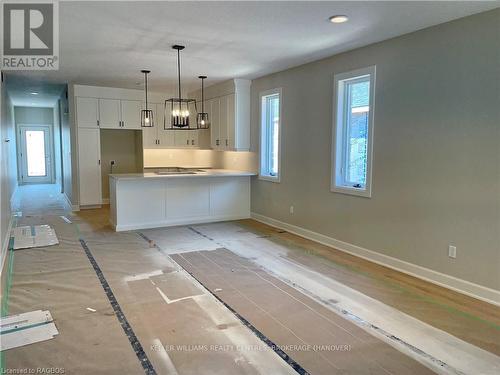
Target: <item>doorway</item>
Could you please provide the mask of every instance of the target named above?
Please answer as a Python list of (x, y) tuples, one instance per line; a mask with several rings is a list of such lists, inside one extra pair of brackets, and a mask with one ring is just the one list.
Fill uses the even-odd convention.
[(52, 129), (50, 125), (18, 125), (19, 133), (19, 156), (21, 177), (20, 184), (47, 184), (54, 183), (54, 167), (53, 163), (54, 157), (54, 151), (52, 143)]

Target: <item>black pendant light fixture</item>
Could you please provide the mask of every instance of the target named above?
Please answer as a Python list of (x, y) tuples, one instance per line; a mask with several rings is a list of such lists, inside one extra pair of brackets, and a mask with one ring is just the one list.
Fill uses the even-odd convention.
[(209, 115), (204, 110), (204, 80), (208, 77), (206, 76), (198, 76), (201, 80), (201, 112), (197, 113), (197, 129), (209, 129), (210, 124), (209, 119)]
[(182, 98), (181, 85), (181, 76), (180, 51), (186, 47), (179, 45), (175, 45), (171, 47), (177, 51), (178, 79), (178, 97), (169, 99), (165, 101), (165, 106), (164, 129), (167, 130), (190, 130), (190, 115), (189, 108), (190, 104), (194, 104), (196, 110), (196, 103), (195, 99), (186, 99)]
[(142, 70), (140, 71), (144, 74), (145, 80), (145, 109), (141, 111), (141, 127), (154, 127), (154, 123), (153, 112), (152, 110), (148, 108), (148, 84), (147, 75), (151, 72), (148, 70)]

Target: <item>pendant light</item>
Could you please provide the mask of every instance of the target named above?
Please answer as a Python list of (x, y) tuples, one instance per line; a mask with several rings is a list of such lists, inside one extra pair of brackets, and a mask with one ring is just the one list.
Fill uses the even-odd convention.
[(210, 124), (209, 119), (209, 115), (204, 110), (204, 79), (208, 78), (206, 76), (198, 76), (201, 80), (201, 112), (197, 113), (197, 129), (209, 129)]
[(148, 70), (142, 70), (140, 71), (144, 74), (145, 80), (145, 109), (141, 111), (141, 127), (154, 127), (154, 125), (153, 110), (149, 109), (148, 106), (148, 86), (147, 75), (151, 72)]
[[(181, 85), (181, 77), (180, 51), (186, 47), (179, 45), (175, 45), (171, 47), (177, 51), (178, 82), (178, 97), (169, 99), (165, 101), (165, 105), (164, 130), (190, 130), (190, 118), (189, 105), (194, 104), (196, 110), (196, 103), (195, 99), (188, 99), (182, 98)], [(167, 122), (167, 117), (168, 113), (170, 118), (169, 125)]]

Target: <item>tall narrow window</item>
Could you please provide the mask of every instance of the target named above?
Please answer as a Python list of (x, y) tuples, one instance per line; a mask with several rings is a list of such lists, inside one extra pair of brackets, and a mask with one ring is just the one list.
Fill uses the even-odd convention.
[(260, 94), (261, 102), (261, 142), (260, 147), (260, 178), (272, 181), (279, 182), (280, 178), (280, 150), (281, 118), (281, 89), (274, 89)]
[(371, 179), (373, 124), (375, 75), (375, 66), (335, 75), (334, 79), (335, 89), (335, 104), (336, 112), (334, 118), (334, 140), (332, 182), (332, 190), (336, 192), (371, 197)]

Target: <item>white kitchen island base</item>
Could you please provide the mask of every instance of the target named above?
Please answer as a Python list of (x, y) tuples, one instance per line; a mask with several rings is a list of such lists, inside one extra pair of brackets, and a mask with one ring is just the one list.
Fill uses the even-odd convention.
[(251, 173), (230, 171), (208, 171), (204, 173), (188, 175), (125, 174), (121, 175), (110, 175), (110, 221), (116, 231), (120, 231), (180, 225), (242, 219), (250, 217), (250, 179)]

